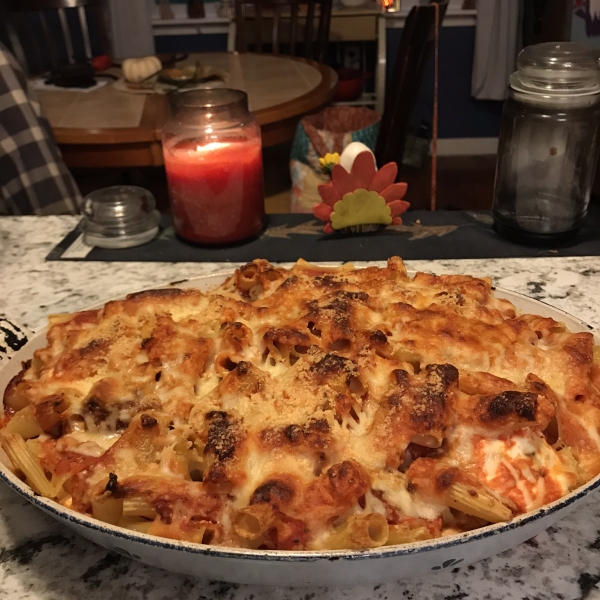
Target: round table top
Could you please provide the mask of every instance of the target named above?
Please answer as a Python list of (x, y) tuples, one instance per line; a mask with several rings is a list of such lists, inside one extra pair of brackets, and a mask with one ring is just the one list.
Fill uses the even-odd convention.
[[(242, 90), (248, 94), (250, 112), (255, 113), (278, 107), (286, 103), (294, 101), (316, 90), (323, 81), (322, 65), (289, 57), (266, 54), (214, 53), (193, 54), (180, 65), (192, 65), (198, 60), (203, 67), (213, 67), (228, 74), (226, 82), (217, 85)], [(325, 85), (331, 89), (335, 86), (335, 80), (329, 79)]]
[[(199, 63), (228, 72), (228, 80), (221, 85), (247, 91), (249, 98), (249, 108), (261, 126), (276, 125), (315, 111), (329, 103), (333, 96), (337, 82), (337, 75), (331, 68), (319, 63), (299, 58), (264, 54), (241, 54), (235, 53), (192, 53), (181, 65)], [(78, 145), (135, 143), (160, 139), (161, 128), (168, 116), (168, 104), (165, 96), (157, 94), (136, 95), (121, 91), (110, 84), (92, 91), (39, 91), (42, 104), (59, 144), (74, 144)]]

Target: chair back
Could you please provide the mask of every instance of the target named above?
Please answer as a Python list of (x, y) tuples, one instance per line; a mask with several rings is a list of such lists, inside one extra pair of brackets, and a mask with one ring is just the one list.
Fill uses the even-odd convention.
[(8, 0), (3, 3), (4, 14), (2, 19), (8, 43), (12, 51), (30, 75), (55, 70), (64, 65), (88, 61), (95, 55), (110, 54), (110, 46), (105, 17), (106, 0)]
[(377, 164), (382, 165), (391, 161), (397, 162), (400, 171), (410, 117), (416, 102), (426, 65), (435, 45), (435, 25), (436, 3), (439, 8), (439, 26), (441, 26), (449, 0), (431, 0), (429, 5), (420, 5), (412, 8), (406, 20), (391, 82), (387, 90), (382, 118), (375, 153)]
[(329, 36), (332, 0), (235, 0), (235, 49), (240, 52), (264, 52), (297, 56), (325, 63)]

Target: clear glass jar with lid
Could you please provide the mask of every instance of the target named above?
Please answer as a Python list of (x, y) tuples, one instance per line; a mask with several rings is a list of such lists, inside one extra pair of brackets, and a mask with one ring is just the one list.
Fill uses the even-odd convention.
[(575, 43), (541, 43), (527, 47), (519, 54), (516, 72), (511, 75), (508, 98), (504, 105), (499, 143), (493, 206), (494, 226), (498, 233), (524, 243), (545, 244), (560, 243), (576, 235), (586, 217), (599, 149), (598, 129), (600, 124), (600, 75), (597, 51)]

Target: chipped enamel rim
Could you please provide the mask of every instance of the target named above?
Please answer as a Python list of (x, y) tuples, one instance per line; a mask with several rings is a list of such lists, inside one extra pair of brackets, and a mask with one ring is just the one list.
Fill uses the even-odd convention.
[[(36, 494), (4, 464), (0, 461), (0, 479), (21, 496), (45, 512), (56, 518), (114, 538), (135, 542), (154, 548), (162, 548), (200, 556), (243, 559), (254, 561), (307, 563), (323, 560), (358, 560), (399, 557), (427, 553), (444, 549), (456, 548), (478, 540), (502, 535), (529, 525), (544, 517), (555, 517), (544, 527), (548, 527), (561, 518), (560, 511), (567, 508), (572, 509), (592, 492), (600, 487), (600, 475), (563, 497), (534, 511), (517, 517), (506, 523), (493, 524), (472, 531), (436, 539), (399, 545), (359, 550), (296, 551), (261, 550), (218, 547), (156, 537), (100, 522), (92, 517), (82, 514)], [(590, 325), (562, 310), (519, 293), (494, 287), (494, 295), (511, 301), (520, 310), (536, 310), (538, 314), (566, 321), (568, 326), (595, 333), (596, 343), (600, 343), (600, 338)], [(225, 278), (231, 275), (230, 271), (194, 278), (181, 280), (153, 288), (182, 288), (199, 287), (204, 291), (222, 283)], [(19, 353), (26, 352), (33, 342), (46, 335), (47, 327), (34, 334)], [(106, 304), (102, 302), (88, 308), (93, 309)], [(3, 363), (0, 367), (0, 376), (5, 368)]]

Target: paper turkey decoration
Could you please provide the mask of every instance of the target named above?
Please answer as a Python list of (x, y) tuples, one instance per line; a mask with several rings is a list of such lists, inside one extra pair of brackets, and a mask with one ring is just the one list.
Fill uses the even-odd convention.
[(356, 233), (374, 231), (383, 226), (402, 224), (401, 216), (411, 205), (402, 199), (407, 191), (407, 183), (394, 183), (398, 169), (396, 163), (390, 162), (377, 171), (373, 153), (363, 144), (355, 142), (346, 147), (339, 158), (339, 164), (328, 163), (328, 169), (331, 173), (331, 180), (328, 184), (320, 185), (318, 189), (322, 202), (314, 206), (313, 213), (319, 220), (325, 221), (324, 232)]

